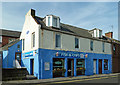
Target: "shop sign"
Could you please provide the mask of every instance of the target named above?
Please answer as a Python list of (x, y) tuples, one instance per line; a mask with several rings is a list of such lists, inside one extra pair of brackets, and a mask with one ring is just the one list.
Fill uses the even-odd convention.
[(50, 70), (50, 63), (49, 62), (45, 62), (45, 70)]
[(23, 55), (26, 57), (33, 56), (33, 51), (29, 52), (28, 52)]
[(85, 58), (86, 57), (87, 59), (88, 55), (89, 54), (85, 54), (81, 53), (82, 54), (76, 53), (70, 53), (60, 52), (56, 52), (55, 56), (56, 54), (57, 58), (58, 56), (61, 57), (72, 57), (81, 58)]
[(55, 64), (61, 64), (63, 62), (57, 61), (56, 60)]

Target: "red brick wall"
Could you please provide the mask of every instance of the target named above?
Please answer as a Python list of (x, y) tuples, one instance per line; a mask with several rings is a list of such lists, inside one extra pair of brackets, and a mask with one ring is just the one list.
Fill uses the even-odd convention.
[[(114, 43), (112, 43), (112, 69), (113, 73), (120, 72), (120, 44)], [(114, 53), (113, 49), (113, 45), (114, 45), (116, 50), (115, 51)]]
[[(3, 46), (9, 43), (9, 38), (13, 38), (17, 39), (18, 38), (14, 37), (2, 36), (2, 46)], [(0, 46), (1, 48), (1, 44)]]

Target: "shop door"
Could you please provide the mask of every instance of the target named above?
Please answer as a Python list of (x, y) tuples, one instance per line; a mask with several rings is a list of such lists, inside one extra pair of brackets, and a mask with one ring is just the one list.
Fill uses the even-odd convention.
[(68, 67), (68, 76), (74, 76), (74, 60), (72, 59), (68, 59), (67, 63)]
[(100, 58), (99, 63), (99, 74), (102, 74), (102, 60)]
[(95, 75), (96, 73), (96, 60), (94, 60), (93, 63), (93, 71)]
[(18, 62), (20, 66), (21, 64), (21, 53), (17, 52), (15, 54), (15, 60), (19, 61)]
[(34, 75), (34, 59), (32, 59), (30, 60), (31, 66), (31, 75)]

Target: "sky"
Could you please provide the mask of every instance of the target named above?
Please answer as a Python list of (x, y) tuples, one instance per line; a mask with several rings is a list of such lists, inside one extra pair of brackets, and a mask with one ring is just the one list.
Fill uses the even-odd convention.
[[(118, 2), (3, 2), (2, 5), (2, 28), (10, 30), (22, 31), (23, 25), (24, 25), (25, 17), (26, 14), (31, 8), (36, 10), (36, 16), (43, 17), (44, 17), (49, 14), (52, 14), (60, 17), (61, 22), (67, 24), (75, 26), (86, 29), (90, 30), (94, 28), (98, 28), (103, 30), (103, 35), (107, 32), (113, 31), (113, 38), (118, 39)], [(112, 27), (113, 25), (113, 29)]]

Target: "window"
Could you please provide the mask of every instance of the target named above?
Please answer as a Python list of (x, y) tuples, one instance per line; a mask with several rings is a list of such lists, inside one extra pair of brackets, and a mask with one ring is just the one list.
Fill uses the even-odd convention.
[(15, 38), (9, 38), (9, 43), (10, 43), (16, 40)]
[(104, 70), (108, 70), (108, 60), (106, 58), (104, 61)]
[(66, 70), (64, 68), (64, 59), (62, 58), (53, 58), (53, 77), (63, 77)]
[(104, 53), (105, 45), (104, 47), (104, 43), (103, 41), (102, 46), (103, 49), (102, 49)]
[(25, 48), (25, 39), (23, 39), (23, 46), (22, 44), (23, 47), (23, 51)]
[(53, 26), (57, 27), (57, 18), (53, 17)]
[(32, 47), (35, 47), (35, 33), (36, 32), (32, 33)]
[(77, 38), (75, 38), (75, 48), (79, 48), (79, 39)]
[(56, 47), (61, 47), (61, 39), (60, 34), (56, 34)]
[(114, 54), (116, 50), (115, 45), (114, 43), (113, 48), (113, 49)]
[(90, 41), (90, 50), (93, 51), (93, 41)]
[(50, 17), (48, 17), (48, 26), (50, 26)]
[(17, 48), (20, 48), (20, 45), (17, 45)]
[(0, 42), (2, 42), (2, 36), (0, 36)]
[(77, 59), (76, 66), (77, 75), (84, 75), (85, 73), (85, 60), (83, 59)]

